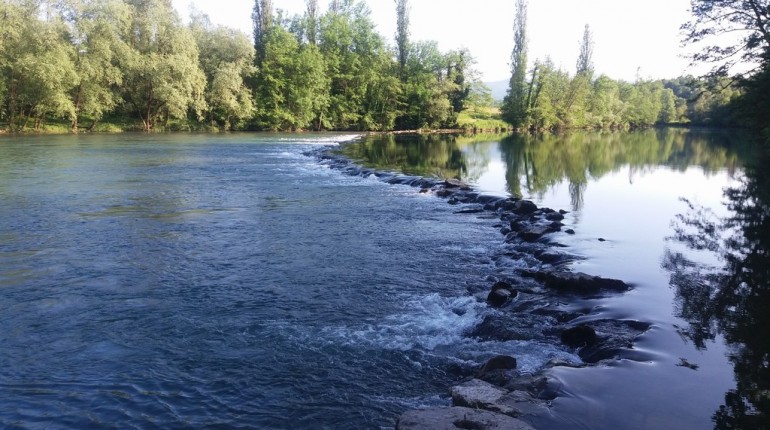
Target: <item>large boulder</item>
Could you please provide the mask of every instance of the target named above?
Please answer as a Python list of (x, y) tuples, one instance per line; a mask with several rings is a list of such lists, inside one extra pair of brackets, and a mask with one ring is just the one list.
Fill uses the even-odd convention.
[(399, 417), (396, 424), (396, 430), (455, 430), (462, 429), (485, 430), (535, 430), (530, 425), (518, 419), (502, 414), (493, 412), (462, 407), (444, 408), (408, 411)]

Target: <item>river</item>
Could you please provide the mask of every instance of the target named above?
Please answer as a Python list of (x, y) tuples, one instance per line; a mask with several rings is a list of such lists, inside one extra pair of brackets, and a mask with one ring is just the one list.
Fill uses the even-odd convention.
[[(692, 268), (719, 267), (723, 256), (687, 245), (674, 226), (707, 206), (717, 218), (730, 216), (722, 190), (739, 186), (746, 175), (735, 133), (654, 131), (630, 133), (579, 133), (566, 136), (388, 137), (360, 138), (354, 135), (184, 134), (3, 137), (0, 142), (0, 419), (3, 428), (80, 428), (103, 427), (168, 428), (392, 428), (398, 415), (407, 409), (449, 405), (447, 389), (495, 354), (514, 355), (523, 374), (542, 371), (553, 359), (565, 364), (546, 371), (561, 388), (547, 415), (529, 418), (541, 428), (709, 428), (731, 392), (744, 399), (734, 351), (745, 342), (719, 326), (720, 316), (695, 312), (699, 303), (688, 303), (686, 279), (698, 279)], [(459, 177), (492, 196), (516, 195), (568, 213), (564, 222), (577, 233), (557, 238), (576, 257), (572, 270), (621, 279), (633, 285), (631, 292), (601, 297), (573, 297), (551, 306), (580, 314), (583, 322), (612, 319), (642, 321), (650, 326), (621, 357), (584, 368), (577, 352), (540, 333), (549, 320), (530, 315), (519, 318), (533, 327), (517, 339), (498, 341), (468, 335), (486, 316), (499, 314), (485, 305), (483, 295), (493, 280), (510, 274), (522, 264), (505, 264), (497, 257), (507, 250), (495, 214), (462, 214), (447, 201), (409, 186), (387, 184), (373, 175), (346, 175), (318, 160), (319, 150), (340, 145), (348, 157), (378, 169), (427, 176)]]

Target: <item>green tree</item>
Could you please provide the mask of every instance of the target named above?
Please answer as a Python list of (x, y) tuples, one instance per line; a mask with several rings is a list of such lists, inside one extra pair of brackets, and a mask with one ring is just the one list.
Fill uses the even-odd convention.
[(134, 8), (133, 18), (128, 38), (129, 48), (123, 67), (124, 75), (124, 97), (132, 112), (142, 120), (144, 131), (152, 131), (161, 120), (165, 126), (171, 118), (185, 118), (191, 109), (200, 120), (205, 107), (204, 94), (206, 83), (206, 78), (199, 65), (199, 55), (196, 43), (191, 31), (181, 25), (180, 21), (169, 0), (130, 0), (129, 4)]
[(317, 44), (318, 36), (318, 22), (319, 18), (318, 9), (318, 0), (306, 0), (306, 4), (307, 10), (306, 14), (307, 26), (307, 38), (309, 43), (315, 45)]
[(452, 104), (448, 96), (454, 85), (446, 75), (446, 58), (440, 51), (435, 41), (419, 42), (413, 44), (406, 70), (405, 95), (406, 104), (404, 115), (399, 118), (398, 123), (399, 128), (406, 129), (439, 128), (452, 124), (457, 117), (453, 116)]
[(35, 128), (39, 128), (48, 113), (58, 117), (70, 117), (75, 114), (75, 108), (68, 94), (77, 82), (72, 45), (68, 41), (68, 29), (59, 16), (53, 13), (46, 14), (45, 20), (40, 19), (42, 6), (53, 11), (52, 4), (42, 1), (24, 0), (3, 5), (4, 16), (2, 34), (3, 49), (0, 53), (1, 79), (5, 85), (4, 107), (8, 120), (8, 126), (11, 131), (24, 130), (33, 120)]
[(112, 111), (123, 102), (118, 90), (123, 83), (123, 73), (119, 65), (127, 54), (128, 48), (121, 36), (127, 34), (131, 21), (131, 8), (121, 0), (73, 0), (66, 10), (73, 33), (72, 37), (76, 56), (77, 85), (73, 88), (71, 97), (74, 105), (74, 113), (71, 118), (71, 127), (74, 133), (78, 131), (79, 121), (84, 116), (92, 119), (88, 129), (92, 130), (97, 123), (105, 114)]
[(245, 120), (251, 118), (255, 111), (255, 107), (251, 90), (246, 84), (246, 80), (252, 77), (256, 71), (253, 64), (255, 60), (255, 50), (250, 40), (244, 33), (221, 26), (213, 27), (206, 15), (192, 16), (191, 28), (198, 47), (200, 64), (207, 81), (205, 96), (207, 110), (206, 117), (211, 124), (226, 129), (237, 128)]
[(400, 72), (403, 80), (406, 80), (405, 71), (407, 66), (408, 58), (410, 51), (409, 28), (409, 0), (395, 0), (397, 12), (397, 28), (395, 37), (397, 49), (397, 55)]
[(527, 121), (526, 75), (527, 71), (527, 34), (526, 30), (527, 22), (527, 0), (516, 0), (516, 16), (514, 22), (514, 46), (511, 57), (511, 76), (508, 91), (503, 101), (501, 111), (503, 119), (511, 124), (516, 128), (520, 128), (526, 125)]
[(567, 127), (584, 127), (588, 125), (587, 108), (587, 100), (591, 89), (591, 85), (593, 77), (593, 55), (594, 45), (591, 30), (586, 24), (580, 46), (580, 51), (576, 66), (576, 73), (570, 84), (569, 93), (566, 101), (567, 105), (564, 111), (565, 117), (561, 119)]
[(252, 15), (254, 44), (256, 55), (255, 59), (258, 67), (265, 58), (265, 50), (266, 36), (272, 27), (274, 14), (272, 0), (255, 0)]
[(257, 126), (262, 129), (275, 130), (297, 130), (309, 127), (317, 116), (319, 100), (315, 95), (322, 93), (327, 84), (322, 56), (315, 45), (301, 47), (297, 38), (281, 26), (277, 25), (269, 29), (264, 38), (265, 57), (257, 77), (256, 93), (258, 102), (256, 114)]
[(386, 47), (383, 38), (375, 31), (375, 26), (371, 19), (371, 13), (364, 3), (346, 1), (337, 5), (321, 18), (321, 40), (319, 46), (325, 62), (327, 76), (329, 80), (328, 107), (323, 115), (325, 127), (342, 130), (361, 129), (390, 129), (398, 112), (398, 106), (401, 90), (392, 78), (398, 75), (394, 72), (392, 54)]

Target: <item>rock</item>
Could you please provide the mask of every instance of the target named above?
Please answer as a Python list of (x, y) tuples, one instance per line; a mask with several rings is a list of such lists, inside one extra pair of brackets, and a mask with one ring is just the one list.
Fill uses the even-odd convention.
[[(610, 359), (614, 359), (619, 356), (629, 356), (633, 357), (634, 353), (632, 349), (634, 340), (651, 327), (649, 323), (637, 321), (611, 320), (599, 320), (591, 322), (592, 327), (596, 332), (597, 342), (592, 345), (586, 346), (579, 351), (579, 355), (585, 363), (596, 363), (602, 360)], [(640, 360), (646, 360), (644, 357)]]
[(542, 252), (536, 253), (535, 257), (543, 263), (548, 264), (554, 265), (563, 263), (571, 261), (575, 259), (575, 257), (571, 255), (559, 252), (547, 250)]
[(472, 206), (474, 207), (469, 207), (456, 212), (454, 213), (458, 214), (476, 214), (483, 213), (484, 209), (482, 207), (476, 206)]
[(520, 200), (515, 202), (511, 211), (519, 215), (528, 215), (533, 213), (539, 209), (533, 202), (526, 200)]
[(597, 343), (598, 338), (595, 330), (591, 327), (587, 325), (582, 325), (564, 330), (561, 335), (561, 342), (572, 348), (584, 347), (591, 346)]
[(399, 417), (396, 424), (396, 430), (456, 430), (460, 429), (481, 430), (535, 430), (530, 425), (518, 419), (499, 413), (462, 407), (445, 408), (407, 411)]
[(567, 232), (565, 233), (572, 235), (576, 234), (575, 230), (571, 229), (568, 229), (564, 231)]
[(547, 214), (545, 218), (550, 221), (561, 221), (565, 219), (564, 215), (557, 212), (555, 212)]
[(593, 294), (607, 290), (621, 292), (629, 291), (630, 287), (626, 283), (620, 280), (604, 278), (588, 275), (584, 273), (575, 273), (564, 271), (555, 271), (537, 275), (538, 278), (543, 278), (546, 287), (551, 289), (574, 292), (582, 294)]
[(528, 392), (519, 390), (509, 392), (509, 391), (480, 380), (475, 379), (451, 388), (453, 405), (496, 412), (515, 417), (523, 415), (541, 415), (548, 410), (546, 404), (542, 400), (536, 399)]
[(519, 200), (520, 199), (512, 198), (508, 198), (499, 204), (499, 206), (502, 210), (507, 211), (512, 211), (516, 208), (516, 204)]
[(513, 357), (505, 355), (499, 355), (487, 361), (487, 363), (481, 368), (479, 373), (482, 374), (490, 372), (497, 370), (509, 370), (517, 368), (517, 360)]
[(444, 188), (443, 188), (436, 191), (435, 194), (439, 197), (445, 198), (450, 196), (454, 194), (454, 191)]
[(558, 221), (553, 221), (555, 222), (552, 222), (548, 225), (551, 229), (553, 231), (559, 231), (562, 229), (561, 228), (565, 226), (564, 224)]
[(462, 190), (469, 190), (473, 189), (470, 186), (463, 182), (457, 179), (446, 179), (444, 182), (444, 186), (447, 188), (458, 188)]
[(502, 386), (508, 383), (515, 375), (508, 371), (515, 369), (517, 364), (515, 358), (508, 356), (498, 356), (491, 359), (481, 367), (475, 376), (480, 379), (498, 386)]
[(529, 315), (486, 315), (483, 320), (466, 334), (467, 336), (479, 339), (483, 341), (496, 341), (494, 342), (517, 340), (530, 340), (543, 336), (542, 317), (529, 314)]
[(488, 409), (509, 392), (505, 389), (498, 387), (478, 379), (474, 379), (458, 386), (452, 387), (451, 391), (452, 401), (452, 405), (479, 409)]
[(520, 231), (527, 227), (529, 224), (519, 219), (515, 219), (511, 221), (510, 222), (510, 229), (513, 231), (519, 232)]
[(563, 210), (559, 210), (559, 213), (563, 215), (565, 215), (569, 213), (568, 211), (561, 209)]
[(491, 306), (497, 308), (501, 307), (508, 303), (511, 300), (517, 297), (518, 291), (510, 284), (499, 280), (493, 287), (487, 298), (487, 303)]
[(498, 290), (494, 290), (490, 292), (487, 298), (487, 302), (489, 306), (496, 308), (502, 307), (514, 298), (513, 294), (509, 291), (504, 289), (500, 289)]
[(536, 241), (546, 234), (553, 232), (553, 229), (549, 226), (531, 226), (523, 230), (518, 233), (518, 237), (528, 242), (534, 242)]

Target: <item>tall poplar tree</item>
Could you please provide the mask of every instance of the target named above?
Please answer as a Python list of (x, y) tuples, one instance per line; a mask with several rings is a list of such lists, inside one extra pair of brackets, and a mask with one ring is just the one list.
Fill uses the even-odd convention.
[(315, 45), (317, 44), (318, 36), (318, 22), (319, 18), (318, 13), (318, 0), (306, 0), (307, 14), (307, 39), (310, 44)]
[(409, 4), (408, 0), (396, 0), (397, 18), (397, 23), (396, 40), (399, 69), (402, 76), (402, 80), (406, 80), (405, 71), (409, 54)]
[(256, 63), (258, 67), (265, 58), (265, 46), (267, 34), (272, 26), (273, 24), (273, 7), (272, 0), (255, 0), (254, 7), (252, 13), (254, 44), (256, 55)]
[(526, 31), (527, 19), (527, 0), (516, 0), (516, 16), (514, 22), (514, 46), (511, 57), (511, 76), (508, 91), (503, 101), (503, 105), (501, 109), (503, 119), (511, 124), (516, 128), (520, 128), (527, 125), (527, 112), (528, 108), (527, 103), (526, 79), (527, 65), (527, 35)]

